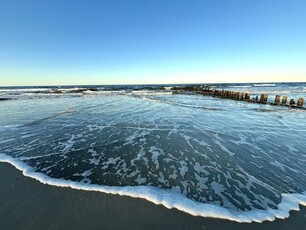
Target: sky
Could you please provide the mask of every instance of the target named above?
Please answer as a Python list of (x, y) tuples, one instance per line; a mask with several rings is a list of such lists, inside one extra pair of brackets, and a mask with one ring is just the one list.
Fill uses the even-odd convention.
[(297, 82), (306, 80), (306, 0), (148, 0), (54, 0), (50, 1), (34, 0), (0, 0), (0, 86), (20, 85), (129, 84), (211, 83), (226, 82)]

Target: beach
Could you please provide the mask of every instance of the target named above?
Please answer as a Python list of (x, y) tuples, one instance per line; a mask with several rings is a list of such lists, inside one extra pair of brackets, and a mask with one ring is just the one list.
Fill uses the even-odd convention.
[(11, 229), (118, 229), (203, 229), (207, 230), (222, 229), (243, 229), (247, 230), (258, 229), (275, 229), (279, 230), (292, 229), (303, 229), (306, 225), (306, 207), (300, 206), (301, 211), (292, 211), (289, 218), (281, 220), (277, 219), (272, 222), (266, 221), (262, 223), (240, 223), (218, 219), (198, 217), (193, 216), (174, 209), (168, 209), (160, 205), (155, 205), (145, 200), (116, 195), (111, 195), (98, 192), (91, 192), (45, 185), (31, 178), (23, 176), (21, 172), (8, 163), (0, 163), (0, 226), (2, 230)]
[(249, 229), (306, 230), (306, 54), (305, 1), (139, 1), (52, 1), (1, 1), (0, 32), (0, 151), (0, 230), (49, 229), (141, 229), (172, 230), (189, 229), (214, 230)]
[[(306, 202), (305, 143), (305, 110), (286, 107), (197, 95), (174, 94), (171, 90), (139, 88), (130, 85), (123, 89), (94, 86), (91, 90), (71, 86), (66, 88), (12, 88), (2, 89), (2, 94), (15, 99), (2, 102), (0, 110), (0, 162), (10, 163), (11, 167), (1, 166), (2, 175), (0, 223), (7, 229), (100, 229), (225, 229), (259, 229), (305, 229), (305, 211), (294, 212), (289, 219), (272, 221), (277, 217), (281, 219), (288, 217), (290, 210), (295, 210)], [(300, 95), (306, 84), (273, 84), (268, 90), (266, 86), (245, 85), (253, 95), (270, 90), (268, 95), (283, 94), (290, 88), (292, 97)], [(229, 85), (227, 89), (237, 91), (246, 89)], [(26, 177), (21, 176), (21, 171)]]

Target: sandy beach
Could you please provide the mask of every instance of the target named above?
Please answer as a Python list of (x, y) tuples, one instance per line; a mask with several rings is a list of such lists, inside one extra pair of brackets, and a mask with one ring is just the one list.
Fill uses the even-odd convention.
[(114, 195), (110, 195), (97, 192), (90, 192), (50, 186), (42, 184), (34, 179), (23, 176), (21, 172), (9, 164), (5, 163), (0, 163), (0, 181), (1, 185), (0, 194), (0, 226), (2, 230), (11, 229), (122, 229), (203, 229), (207, 230), (222, 229), (243, 229), (247, 230), (256, 229), (275, 229), (279, 230), (292, 229), (296, 230), (305, 229), (306, 223), (306, 207), (300, 207), (302, 211), (296, 212), (291, 212), (290, 218), (271, 222), (244, 224), (217, 219), (199, 217), (195, 217), (176, 210), (174, 209), (170, 210), (162, 206), (155, 205), (144, 200)]

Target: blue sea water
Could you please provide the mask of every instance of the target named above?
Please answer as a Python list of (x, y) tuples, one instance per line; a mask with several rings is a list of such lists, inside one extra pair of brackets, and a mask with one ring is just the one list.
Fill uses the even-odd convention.
[[(197, 95), (187, 95), (173, 94), (168, 85), (163, 90), (160, 85), (153, 86), (72, 86), (50, 87), (0, 87), (0, 98), (10, 98), (14, 100), (0, 101), (0, 161), (10, 162), (30, 176), (52, 185), (65, 186), (87, 190), (92, 190), (143, 198), (170, 208), (174, 207), (191, 214), (229, 219), (242, 222), (272, 220), (276, 217), (283, 218), (287, 216), (290, 209), (297, 209), (298, 203), (306, 205), (306, 110), (228, 100)], [(269, 100), (273, 101), (275, 95), (285, 95), (296, 100), (300, 97), (306, 98), (306, 83), (275, 83), (271, 84), (222, 84), (210, 85), (211, 88), (249, 92), (254, 96), (263, 93), (269, 93)]]

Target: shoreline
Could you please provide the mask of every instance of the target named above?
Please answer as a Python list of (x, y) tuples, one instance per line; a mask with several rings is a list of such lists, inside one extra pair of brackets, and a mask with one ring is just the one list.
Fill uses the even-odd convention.
[(168, 209), (160, 205), (156, 205), (146, 200), (124, 196), (107, 194), (93, 191), (85, 191), (59, 187), (43, 184), (36, 180), (25, 176), (13, 166), (8, 163), (0, 163), (0, 223), (1, 229), (92, 229), (197, 229), (243, 229), (247, 230), (258, 229), (303, 229), (306, 225), (306, 207), (300, 205), (300, 211), (290, 211), (290, 218), (282, 219), (277, 219), (271, 222), (267, 221), (260, 223), (241, 223), (225, 220), (212, 218), (196, 217), (180, 211), (176, 209)]
[(261, 210), (257, 209), (249, 211), (241, 211), (229, 210), (220, 206), (195, 202), (178, 193), (173, 193), (166, 191), (161, 191), (159, 188), (143, 186), (127, 186), (123, 187), (113, 186), (108, 186), (80, 183), (69, 180), (64, 180), (50, 177), (42, 173), (34, 171), (32, 167), (17, 159), (11, 157), (5, 154), (0, 154), (0, 162), (5, 162), (10, 164), (22, 172), (24, 176), (32, 178), (43, 184), (46, 184), (51, 186), (60, 187), (85, 191), (91, 191), (108, 194), (132, 197), (146, 200), (156, 205), (161, 205), (169, 209), (177, 209), (188, 214), (188, 215), (220, 219), (234, 221), (241, 223), (249, 223), (254, 222), (261, 223), (265, 221), (274, 221), (276, 218), (283, 219), (290, 217), (290, 211), (295, 210), (299, 210), (299, 204), (306, 206), (305, 200), (306, 196), (306, 193), (299, 194), (295, 193), (291, 194), (282, 194), (282, 199), (277, 209), (270, 208), (266, 210)]

